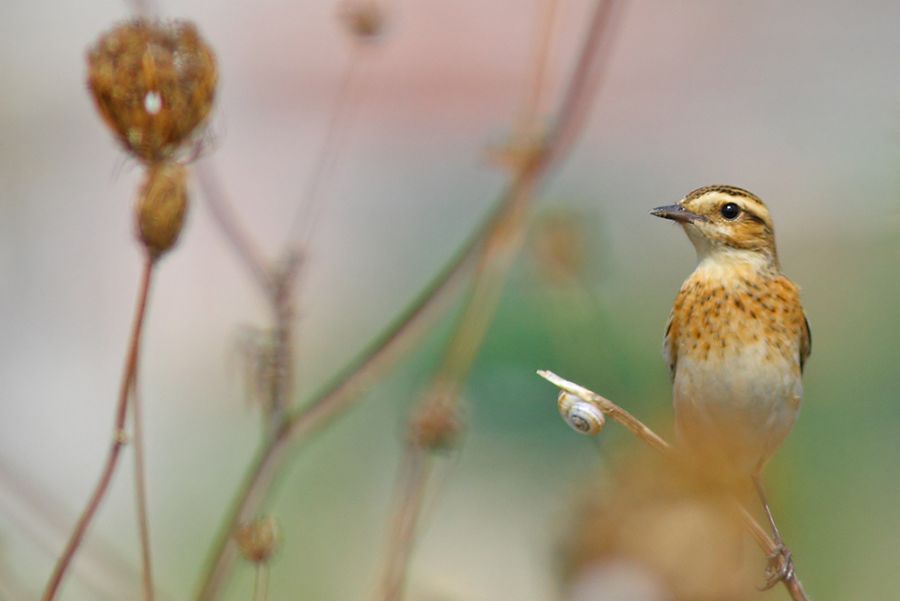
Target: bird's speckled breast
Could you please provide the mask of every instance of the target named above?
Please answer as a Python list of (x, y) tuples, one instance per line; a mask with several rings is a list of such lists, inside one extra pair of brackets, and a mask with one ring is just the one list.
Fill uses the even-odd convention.
[(805, 325), (797, 288), (788, 279), (774, 271), (761, 273), (750, 269), (715, 273), (701, 266), (684, 284), (676, 299), (666, 340), (666, 351), (673, 369), (676, 418), (681, 435), (688, 440), (717, 438), (744, 468), (750, 470), (767, 460), (793, 426), (802, 396), (800, 347)]

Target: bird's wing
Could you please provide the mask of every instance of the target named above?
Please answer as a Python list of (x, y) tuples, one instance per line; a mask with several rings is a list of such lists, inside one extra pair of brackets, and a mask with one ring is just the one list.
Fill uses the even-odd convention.
[(675, 318), (675, 311), (671, 312), (667, 322), (664, 338), (662, 353), (670, 374), (670, 378), (674, 381), (677, 359), (677, 348), (676, 341), (677, 339), (678, 325)]
[(806, 362), (811, 353), (812, 345), (812, 338), (811, 331), (808, 320), (804, 313), (803, 320), (803, 326), (801, 330), (800, 349), (800, 357), (799, 357), (801, 373), (802, 373)]
[(775, 280), (776, 290), (776, 298), (784, 303), (785, 317), (794, 329), (795, 335), (799, 337), (799, 364), (802, 371), (810, 354), (812, 344), (810, 327), (803, 310), (800, 300), (800, 292), (798, 287), (786, 277), (782, 275)]

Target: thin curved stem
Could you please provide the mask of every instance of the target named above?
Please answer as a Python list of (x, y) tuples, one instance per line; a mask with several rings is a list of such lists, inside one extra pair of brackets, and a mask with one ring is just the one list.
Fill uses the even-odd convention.
[(475, 232), (445, 267), (397, 318), (378, 336), (344, 369), (306, 404), (288, 414), (279, 430), (263, 441), (238, 490), (208, 554), (207, 564), (196, 598), (200, 600), (215, 599), (228, 574), (236, 554), (232, 534), (241, 522), (256, 513), (289, 445), (303, 443), (328, 424), (351, 404), (380, 374), (397, 360), (419, 337), (449, 302), (461, 278), (473, 263), (484, 236), (497, 217), (496, 211), (490, 214), (483, 225)]
[[(673, 447), (666, 441), (628, 411), (602, 396), (573, 382), (567, 380), (550, 371), (538, 370), (539, 375), (561, 390), (595, 406), (602, 412), (621, 424), (639, 439), (654, 449), (670, 456), (673, 454)], [(737, 512), (747, 531), (767, 556), (774, 554), (778, 549), (778, 545), (766, 531), (740, 502), (735, 500)], [(782, 582), (794, 601), (808, 601), (808, 597), (796, 572), (792, 571)]]
[[(398, 318), (364, 350), (362, 354), (306, 405), (288, 415), (279, 430), (263, 442), (250, 466), (212, 545), (197, 596), (198, 601), (209, 601), (216, 598), (229, 574), (236, 555), (232, 534), (240, 522), (257, 511), (291, 443), (305, 442), (350, 405), (380, 373), (390, 365), (413, 343), (448, 300), (457, 282), (475, 259), (482, 256), (482, 249), (491, 243), (493, 232), (503, 233), (502, 224), (508, 219), (507, 212), (521, 195), (522, 177), (534, 178), (529, 191), (571, 144), (574, 134), (563, 137), (552, 135), (534, 158), (533, 163), (525, 166), (501, 196), (493, 211), (449, 263)], [(600, 52), (608, 30), (614, 28), (612, 6), (620, 3), (615, 0), (599, 1), (590, 21), (584, 45), (555, 124), (556, 132), (569, 130), (571, 120), (580, 120), (600, 82), (596, 60), (584, 58), (584, 54)], [(492, 241), (501, 240), (497, 233)], [(556, 146), (565, 142), (565, 148)]]
[[(580, 99), (579, 107), (587, 106), (585, 97), (593, 96), (600, 81), (598, 73), (593, 73), (590, 82), (588, 65), (594, 65), (612, 26), (611, 11), (615, 0), (600, 0), (596, 6), (582, 45), (578, 60), (559, 110), (555, 127), (546, 140), (522, 160), (513, 163), (515, 170), (509, 184), (504, 210), (494, 229), (489, 234), (479, 261), (479, 267), (465, 306), (443, 355), (429, 391), (420, 400), (420, 411), (429, 411), (429, 405), (444, 404), (455, 410), (461, 402), (461, 389), (468, 376), (497, 308), (507, 275), (521, 248), (528, 221), (528, 210), (541, 179), (550, 171), (553, 159), (558, 159), (566, 149), (560, 146), (562, 142), (571, 143), (571, 138), (560, 136), (584, 116), (575, 110), (573, 98)], [(431, 450), (410, 443), (406, 449), (403, 461), (409, 473), (400, 483), (394, 526), (390, 531), (390, 539), (378, 599), (382, 601), (398, 601), (402, 598), (424, 499), (433, 466), (425, 455)], [(545, 55), (549, 44), (549, 32), (553, 24), (553, 7), (551, 2), (544, 26), (547, 30), (540, 45), (541, 52), (537, 57), (537, 75), (530, 110), (537, 111)], [(525, 117), (530, 120), (537, 118), (534, 113)]]
[(431, 474), (433, 459), (430, 455), (430, 451), (414, 445), (410, 443), (402, 458), (401, 474), (398, 483), (395, 507), (390, 526), (391, 537), (382, 574), (381, 588), (377, 598), (386, 601), (401, 598), (406, 583), (407, 569), (415, 541), (415, 537)]
[(134, 475), (135, 493), (141, 552), (142, 580), (144, 592), (144, 601), (153, 601), (155, 597), (151, 556), (151, 550), (147, 501), (142, 407), (140, 395), (138, 389), (138, 378), (135, 374), (131, 390), (134, 445)]
[(341, 75), (321, 146), (316, 156), (312, 172), (308, 179), (303, 195), (291, 221), (286, 246), (289, 254), (297, 253), (300, 249), (308, 246), (321, 212), (321, 189), (338, 159), (341, 124), (350, 104), (351, 92), (358, 65), (362, 59), (361, 54), (366, 49), (360, 44), (354, 44), (351, 50), (351, 55)]
[(209, 161), (201, 161), (194, 170), (201, 190), (214, 219), (231, 247), (249, 273), (252, 278), (267, 297), (270, 295), (271, 279), (267, 263), (250, 238), (242, 229), (231, 205), (215, 174)]
[(127, 415), (128, 395), (132, 381), (137, 371), (140, 343), (154, 265), (153, 259), (147, 256), (142, 276), (128, 352), (121, 382), (116, 411), (113, 438), (101, 476), (59, 559), (49, 580), (42, 598), (43, 601), (50, 601), (55, 598), (64, 577), (107, 491), (119, 459), (122, 447), (126, 442), (124, 428)]
[(528, 86), (523, 114), (527, 120), (532, 120), (541, 114), (546, 80), (547, 65), (550, 54), (549, 49), (557, 19), (559, 0), (543, 0), (536, 30), (534, 46), (534, 56), (532, 73)]

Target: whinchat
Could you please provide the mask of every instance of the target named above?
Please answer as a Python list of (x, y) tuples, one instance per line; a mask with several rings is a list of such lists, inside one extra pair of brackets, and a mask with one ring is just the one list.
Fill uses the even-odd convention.
[(717, 185), (696, 189), (674, 205), (655, 208), (650, 213), (680, 223), (697, 251), (698, 265), (678, 292), (665, 332), (664, 353), (672, 379), (676, 426), (683, 445), (693, 456), (739, 479), (751, 477), (762, 502), (781, 553), (770, 566), (769, 585), (791, 576), (792, 562), (769, 511), (760, 477), (762, 469), (792, 429), (800, 407), (803, 390), (801, 376), (811, 349), (810, 329), (802, 308), (797, 286), (781, 273), (771, 215), (762, 200), (748, 191), (733, 186)]

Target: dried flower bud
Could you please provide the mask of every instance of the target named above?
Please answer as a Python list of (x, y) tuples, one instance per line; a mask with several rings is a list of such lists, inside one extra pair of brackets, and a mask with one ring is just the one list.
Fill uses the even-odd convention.
[(462, 427), (462, 422), (457, 404), (439, 400), (433, 400), (426, 403), (413, 417), (410, 424), (410, 434), (412, 443), (419, 447), (434, 450), (446, 450), (451, 448), (455, 445)]
[(162, 164), (150, 168), (147, 178), (141, 189), (136, 211), (138, 235), (150, 255), (154, 258), (158, 258), (172, 247), (177, 240), (183, 225), (188, 201), (186, 186), (187, 173), (185, 167), (177, 164)]
[(255, 519), (240, 526), (235, 534), (235, 539), (242, 554), (246, 560), (255, 563), (264, 563), (270, 558), (278, 546), (279, 538), (276, 522), (271, 516), (266, 516)]
[(183, 21), (161, 22), (138, 19), (120, 25), (101, 36), (88, 53), (88, 82), (100, 114), (129, 152), (144, 162), (155, 163), (172, 158), (174, 154), (206, 119), (211, 109), (217, 81), (217, 73), (214, 55), (191, 23)]
[(339, 15), (346, 28), (355, 37), (363, 41), (370, 41), (375, 39), (383, 32), (385, 24), (385, 13), (373, 0), (350, 0), (341, 6)]

